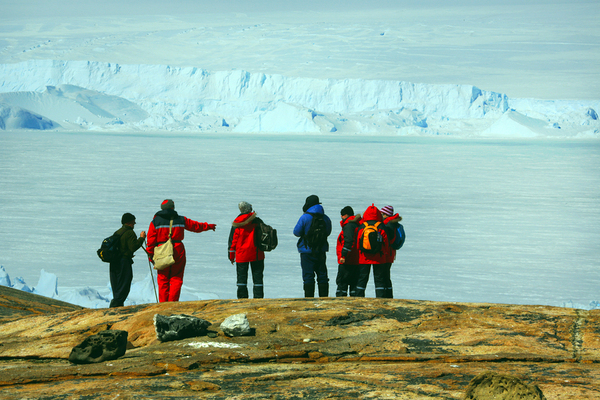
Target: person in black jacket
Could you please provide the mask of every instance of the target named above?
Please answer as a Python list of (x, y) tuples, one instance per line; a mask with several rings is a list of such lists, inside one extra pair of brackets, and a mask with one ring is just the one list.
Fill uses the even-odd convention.
[(113, 298), (110, 303), (110, 308), (123, 306), (126, 299), (130, 291), (133, 275), (132, 267), (134, 254), (142, 245), (146, 236), (146, 231), (141, 231), (139, 239), (133, 230), (135, 223), (135, 216), (129, 213), (124, 213), (121, 220), (122, 227), (114, 233), (120, 235), (120, 249), (121, 257), (116, 261), (110, 263), (110, 282), (113, 294)]
[(359, 256), (356, 236), (359, 229), (359, 222), (361, 219), (361, 214), (355, 215), (352, 207), (346, 206), (341, 211), (341, 231), (338, 237), (337, 242), (336, 251), (338, 259), (338, 273), (336, 279), (336, 297), (344, 297), (348, 296), (348, 291), (350, 292), (350, 296), (354, 297), (357, 295), (356, 288), (358, 279), (359, 263)]

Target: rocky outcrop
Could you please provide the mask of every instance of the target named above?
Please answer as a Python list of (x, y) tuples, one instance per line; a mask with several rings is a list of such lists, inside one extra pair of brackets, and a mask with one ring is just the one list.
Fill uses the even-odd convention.
[(61, 301), (0, 285), (0, 323), (11, 320), (15, 320), (21, 317), (49, 314), (80, 310), (84, 309), (82, 307)]
[(128, 332), (119, 330), (104, 330), (95, 335), (89, 336), (80, 344), (73, 348), (69, 356), (69, 361), (76, 364), (84, 364), (95, 363), (117, 359), (125, 354), (127, 347), (127, 340)]
[[(547, 307), (488, 304), (471, 304), (364, 298), (330, 298), (326, 299), (277, 299), (219, 300), (141, 305), (115, 309), (77, 310), (5, 320), (0, 327), (0, 389), (3, 398), (159, 398), (312, 398), (460, 399), (465, 397), (471, 380), (481, 374), (492, 373), (516, 377), (526, 385), (536, 385), (547, 399), (591, 399), (600, 395), (597, 384), (600, 380), (600, 312)], [(67, 360), (72, 348), (89, 336), (108, 329), (128, 331), (128, 349), (124, 356), (113, 361), (75, 366)], [(211, 322), (207, 335), (162, 343), (157, 339), (153, 319), (156, 314), (165, 315), (187, 314)], [(220, 324), (229, 316), (246, 313), (253, 335), (231, 337), (220, 331)]]

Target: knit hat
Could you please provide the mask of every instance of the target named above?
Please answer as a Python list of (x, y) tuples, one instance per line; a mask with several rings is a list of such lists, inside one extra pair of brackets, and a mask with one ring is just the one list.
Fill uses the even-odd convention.
[(305, 203), (303, 207), (303, 211), (305, 212), (314, 205), (321, 204), (317, 195), (311, 195), (307, 197)]
[(174, 204), (173, 200), (169, 199), (165, 199), (161, 204), (161, 209), (163, 210), (170, 209), (174, 209)]
[(393, 206), (389, 205), (385, 206), (380, 209), (381, 213), (387, 216), (391, 216), (394, 215), (394, 210)]
[(238, 206), (239, 209), (242, 214), (246, 214), (252, 212), (252, 206), (250, 203), (243, 201), (239, 203)]
[(351, 206), (347, 206), (342, 209), (341, 210), (341, 216), (345, 215), (354, 216), (354, 212)]
[(135, 219), (136, 219), (134, 215), (130, 213), (124, 213), (121, 219), (121, 223), (123, 224), (127, 224), (135, 221)]

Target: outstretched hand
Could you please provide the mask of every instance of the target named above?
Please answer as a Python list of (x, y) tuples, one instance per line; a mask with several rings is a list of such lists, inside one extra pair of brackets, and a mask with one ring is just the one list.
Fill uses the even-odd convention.
[(216, 224), (208, 224), (208, 229), (214, 231), (215, 231), (216, 227)]

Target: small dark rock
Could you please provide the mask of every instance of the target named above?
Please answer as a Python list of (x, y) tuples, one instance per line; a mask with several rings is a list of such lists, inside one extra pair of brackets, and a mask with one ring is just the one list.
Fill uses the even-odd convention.
[(128, 332), (120, 330), (107, 330), (88, 337), (80, 344), (74, 347), (69, 355), (69, 359), (72, 363), (81, 364), (97, 363), (116, 359), (124, 355), (126, 351)]
[(211, 323), (205, 320), (195, 317), (183, 314), (179, 314), (170, 316), (165, 316), (157, 314), (154, 317), (154, 323), (157, 337), (161, 342), (177, 340), (206, 335), (207, 330)]

